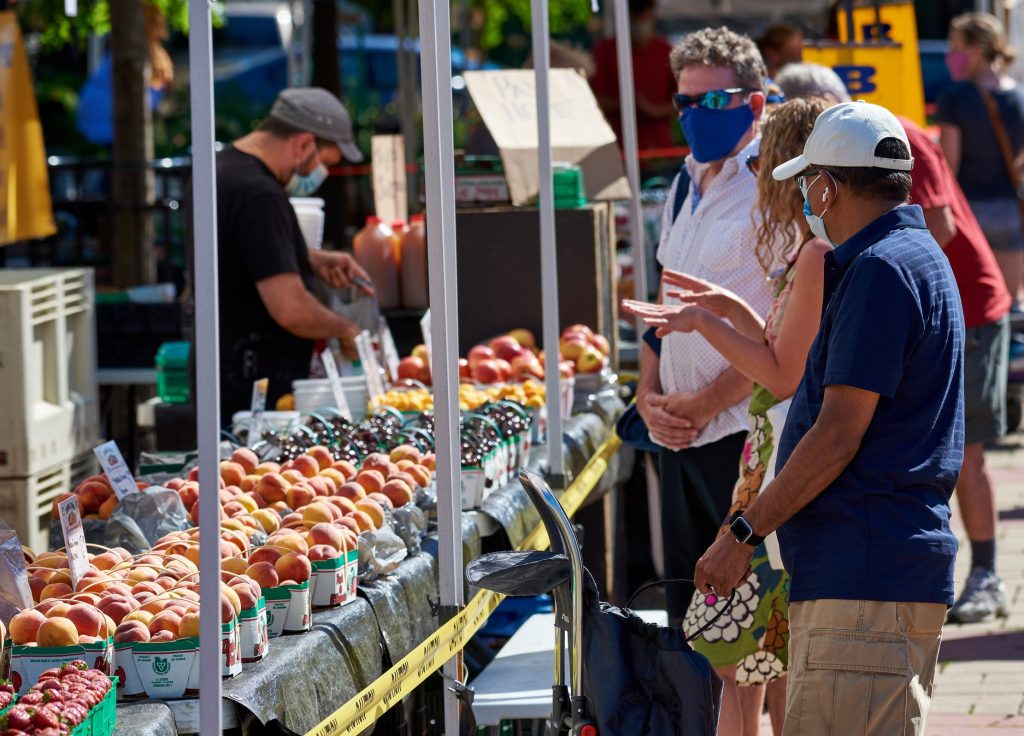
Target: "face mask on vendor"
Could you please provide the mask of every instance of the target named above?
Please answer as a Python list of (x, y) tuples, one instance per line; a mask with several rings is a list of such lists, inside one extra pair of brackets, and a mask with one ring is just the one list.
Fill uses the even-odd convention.
[(290, 196), (301, 197), (309, 197), (321, 186), (328, 176), (328, 169), (319, 159), (319, 155), (314, 141), (313, 149), (309, 154), (295, 169), (291, 177), (285, 186), (285, 190)]

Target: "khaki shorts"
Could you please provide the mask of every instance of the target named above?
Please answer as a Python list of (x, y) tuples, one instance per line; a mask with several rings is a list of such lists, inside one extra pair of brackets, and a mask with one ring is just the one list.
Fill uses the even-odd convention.
[(924, 736), (946, 605), (928, 603), (903, 603), (827, 599), (790, 603), (790, 663), (784, 736)]

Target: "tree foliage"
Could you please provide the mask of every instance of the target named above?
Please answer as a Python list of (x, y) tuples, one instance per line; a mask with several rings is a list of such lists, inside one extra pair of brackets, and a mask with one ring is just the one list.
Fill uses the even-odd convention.
[[(65, 15), (64, 0), (32, 0), (18, 4), (19, 21), (26, 32), (37, 32), (44, 49), (48, 51), (56, 50), (73, 43), (83, 46), (90, 34), (104, 35), (110, 32), (110, 8), (107, 0), (78, 0), (78, 16), (71, 18)], [(188, 23), (188, 0), (144, 0), (160, 9), (171, 27), (180, 31), (186, 31)]]
[[(531, 0), (472, 0), (472, 6), (483, 11), (484, 18), (480, 36), (480, 46), (484, 49), (492, 49), (501, 45), (504, 39), (504, 33), (509, 21), (518, 21), (526, 29), (531, 28)], [(549, 25), (551, 34), (556, 36), (566, 34), (586, 23), (592, 13), (590, 0), (549, 0)]]

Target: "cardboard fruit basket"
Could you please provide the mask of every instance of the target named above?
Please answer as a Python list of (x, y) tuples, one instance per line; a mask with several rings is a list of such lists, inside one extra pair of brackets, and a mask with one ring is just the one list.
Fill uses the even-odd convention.
[(313, 576), (311, 580), (311, 600), (313, 608), (338, 607), (354, 600), (356, 596), (359, 549), (355, 548), (346, 551), (337, 558), (312, 561)]
[(11, 654), (10, 677), (18, 694), (24, 694), (30, 686), (38, 680), (41, 673), (50, 668), (57, 667), (77, 659), (86, 661), (91, 667), (109, 675), (113, 666), (114, 655), (113, 636), (92, 644), (84, 644), (61, 647), (44, 647), (25, 645), (11, 645)]
[(310, 590), (312, 582), (308, 580), (299, 584), (265, 588), (263, 592), (266, 603), (267, 625), (270, 640), (286, 634), (307, 632), (310, 628), (312, 615)]
[(238, 644), (242, 663), (249, 663), (258, 661), (265, 657), (269, 649), (269, 638), (266, 602), (265, 597), (260, 597), (255, 607), (241, 611), (239, 618), (239, 625)]

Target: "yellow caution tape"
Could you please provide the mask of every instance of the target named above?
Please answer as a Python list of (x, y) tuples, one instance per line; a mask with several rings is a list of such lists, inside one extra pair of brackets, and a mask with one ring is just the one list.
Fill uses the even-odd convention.
[[(478, 631), (504, 596), (490, 591), (480, 591), (461, 611), (361, 692), (308, 732), (306, 736), (355, 736), (364, 730), (400, 701), (464, 647), (467, 641)], [(573, 515), (597, 484), (607, 469), (609, 461), (622, 443), (614, 433), (599, 449), (561, 497), (560, 502), (568, 515)], [(551, 541), (541, 523), (518, 547), (522, 549), (546, 549)]]

